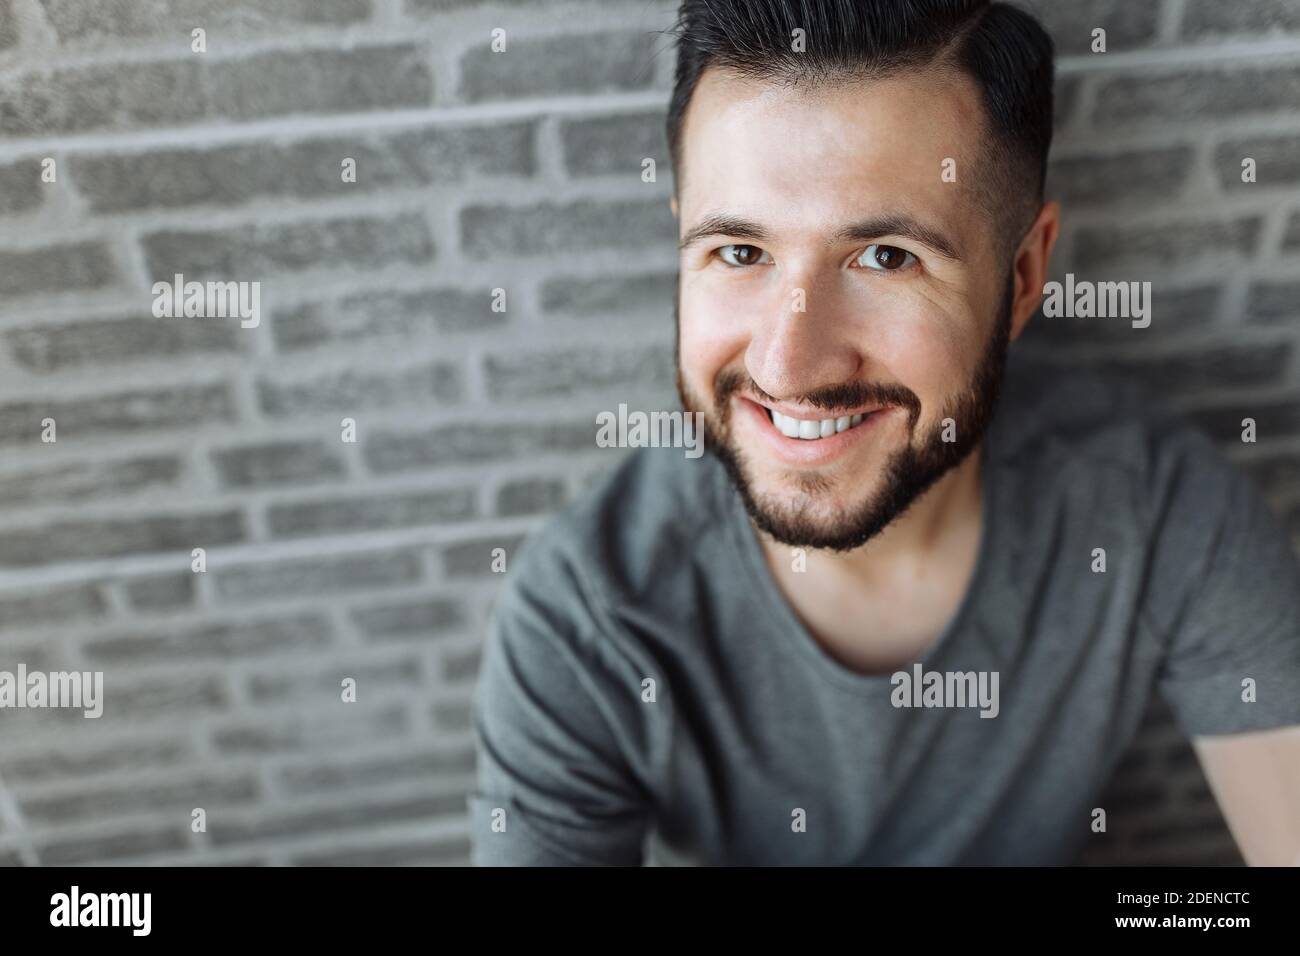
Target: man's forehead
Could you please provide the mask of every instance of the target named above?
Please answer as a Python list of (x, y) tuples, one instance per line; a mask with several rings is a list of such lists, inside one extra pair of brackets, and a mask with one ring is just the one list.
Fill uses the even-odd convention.
[(810, 87), (740, 76), (729, 70), (713, 68), (703, 73), (685, 117), (678, 196), (684, 217), (692, 219), (723, 209), (759, 220), (845, 221), (872, 215), (903, 213), (920, 219), (974, 214), (974, 190), (963, 189), (963, 177), (979, 176), (976, 159), (982, 142), (982, 113), (974, 80), (952, 71), (912, 70), (883, 77), (837, 81)]

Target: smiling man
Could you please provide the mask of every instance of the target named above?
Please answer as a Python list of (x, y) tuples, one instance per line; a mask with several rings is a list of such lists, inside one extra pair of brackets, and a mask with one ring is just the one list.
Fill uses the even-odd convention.
[(478, 864), (1068, 864), (1098, 831), (1097, 800), (1155, 692), (1165, 696), (1196, 748), (1248, 861), (1300, 863), (1300, 570), (1279, 523), (1208, 439), (1125, 385), (1023, 360), (1013, 346), (1040, 303), (1061, 211), (1042, 194), (1052, 123), (1052, 44), (1032, 17), (1004, 4), (972, 0), (684, 0), (677, 25), (678, 65), (668, 122), (681, 250), (677, 316), (678, 387), (685, 410), (703, 414), (708, 455), (696, 461), (669, 450), (643, 450), (527, 542), (496, 605), (475, 703), (480, 782), (469, 802)]

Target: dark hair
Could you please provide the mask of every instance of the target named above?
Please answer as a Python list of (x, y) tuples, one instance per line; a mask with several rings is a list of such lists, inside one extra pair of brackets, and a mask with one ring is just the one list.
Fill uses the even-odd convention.
[[(678, 53), (674, 85), (667, 117), (667, 136), (675, 181), (681, 181), (681, 125), (698, 79), (709, 65), (729, 68), (749, 78), (795, 83), (876, 78), (930, 66), (960, 69), (975, 79), (982, 91), (987, 131), (979, 177), (981, 202), (999, 222), (1004, 239), (1019, 241), (1041, 205), (1053, 124), (1054, 53), (1052, 40), (1033, 16), (1008, 4), (989, 0), (682, 0), (673, 29)], [(805, 30), (806, 50), (795, 52), (791, 42), (794, 28)]]

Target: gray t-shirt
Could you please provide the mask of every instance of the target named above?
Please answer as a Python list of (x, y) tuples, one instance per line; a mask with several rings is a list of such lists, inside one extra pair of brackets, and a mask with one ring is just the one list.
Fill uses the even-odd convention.
[(1039, 367), (1013, 349), (983, 462), (985, 526), (974, 576), (960, 608), (920, 663), (924, 672), (998, 672), (997, 717), (981, 717), (977, 707), (899, 707), (893, 675), (860, 675), (839, 664), (815, 642), (777, 590), (738, 496), (714, 457), (687, 459), (680, 448), (636, 451), (593, 491), (554, 518), (515, 555), (494, 610), (473, 709), (479, 748), (478, 786), (468, 799), (475, 864), (640, 864), (655, 865), (1060, 864), (1073, 862), (1091, 833), (1092, 809), (1157, 690), (1165, 697), (1187, 735), (1214, 735), (1300, 724), (1300, 569), (1286, 535), (1249, 480), (1221, 457), (1207, 436), (1151, 403), (1140, 391), (1091, 375)]

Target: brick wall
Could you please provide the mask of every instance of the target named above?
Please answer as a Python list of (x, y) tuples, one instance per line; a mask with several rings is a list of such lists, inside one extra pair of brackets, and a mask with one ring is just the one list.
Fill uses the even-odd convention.
[[(673, 3), (402, 0), (0, 0), (0, 668), (104, 670), (107, 720), (54, 711), (8, 711), (0, 739), (0, 863), (459, 863), (468, 859), (463, 797), (474, 779), (469, 701), (491, 593), (490, 549), (512, 545), (613, 462), (591, 439), (596, 411), (671, 402), (671, 301), (675, 255), (662, 120), (673, 62), (667, 38)], [(1300, 538), (1300, 7), (1285, 0), (1127, 2), (1041, 3), (1060, 48), (1060, 132), (1051, 185), (1068, 209), (1055, 271), (1154, 281), (1157, 317), (1146, 331), (1040, 322), (1023, 344), (1065, 358), (1132, 369), (1178, 397), (1260, 481)], [(1088, 851), (1091, 862), (1237, 859), (1190, 751), (1159, 707), (1107, 798), (1112, 832)], [(151, 284), (179, 272), (187, 278), (262, 282), (262, 323), (153, 318)], [(1235, 440), (1244, 413), (1262, 422), (1257, 446)], [(1239, 182), (1241, 156), (1258, 160), (1258, 183)], [(1090, 30), (1107, 28), (1108, 53), (1089, 53)], [(191, 572), (193, 547), (207, 548), (207, 573)], [(488, 52), (494, 27), (506, 29), (506, 53)], [(341, 678), (357, 680), (357, 702), (340, 701)], [(643, 158), (657, 159), (658, 183), (641, 181)], [(207, 832), (191, 832), (192, 808), (207, 810)], [(44, 418), (56, 420), (57, 442), (41, 441)], [(194, 28), (206, 30), (206, 53), (191, 51)], [(355, 420), (356, 442), (342, 441), (342, 418)], [(506, 311), (492, 311), (492, 289), (505, 289)], [(42, 182), (43, 160), (55, 160), (56, 181)], [(356, 160), (356, 182), (339, 175), (346, 158)]]

